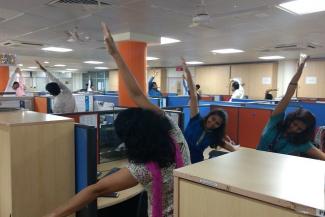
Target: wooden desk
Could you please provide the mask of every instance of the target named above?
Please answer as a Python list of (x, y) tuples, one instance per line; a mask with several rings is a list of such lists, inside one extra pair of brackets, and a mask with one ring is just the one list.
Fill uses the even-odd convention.
[(324, 190), (325, 166), (325, 162), (316, 160), (246, 149), (242, 149), (231, 153), (182, 168), (174, 171), (174, 217), (208, 217), (212, 216), (241, 217), (263, 216), (268, 217), (297, 217), (315, 215), (325, 209)]
[(63, 117), (27, 111), (17, 111), (13, 112), (0, 112), (0, 217), (40, 217), (61, 204), (65, 202), (74, 195), (75, 188), (74, 175), (74, 124), (72, 119)]
[[(115, 198), (103, 197), (99, 197), (97, 201), (97, 205), (98, 209), (100, 209), (115, 205), (116, 204), (123, 202), (131, 198), (132, 198), (140, 193), (144, 190), (142, 186), (143, 185), (138, 184), (137, 186), (118, 192), (119, 193), (119, 197)], [(126, 166), (128, 162), (126, 158), (125, 160), (123, 160), (115, 161), (98, 165), (98, 171), (108, 171), (115, 167), (121, 168)]]

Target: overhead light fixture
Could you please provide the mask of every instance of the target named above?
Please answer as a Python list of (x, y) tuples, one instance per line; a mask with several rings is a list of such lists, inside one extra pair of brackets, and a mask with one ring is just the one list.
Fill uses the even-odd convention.
[(36, 71), (34, 69), (30, 69), (22, 68), (21, 71)]
[(219, 49), (210, 51), (213, 53), (226, 54), (237, 53), (241, 53), (245, 51), (242, 50), (230, 48), (226, 48), (228, 49)]
[(57, 67), (65, 67), (67, 65), (61, 64), (57, 64), (53, 66)]
[(160, 39), (160, 43), (161, 45), (175, 43), (180, 42), (180, 40), (166, 37), (161, 37)]
[(73, 51), (73, 50), (69, 48), (55, 47), (46, 47), (41, 49), (45, 51), (60, 52), (69, 52)]
[(84, 61), (84, 63), (91, 64), (103, 64), (103, 62), (98, 61), (94, 61), (90, 60), (92, 61)]
[(104, 70), (109, 68), (107, 67), (95, 67), (95, 69), (97, 69)]
[(189, 65), (203, 64), (203, 62), (197, 61), (189, 61), (185, 63)]
[(27, 67), (30, 69), (37, 69), (39, 67), (33, 66), (31, 67)]
[(257, 58), (260, 58), (258, 59), (267, 60), (272, 60), (285, 59), (285, 57), (281, 56), (262, 56)]
[(24, 65), (22, 64), (17, 64), (17, 66), (22, 67)]
[(65, 69), (68, 71), (77, 71), (79, 69), (67, 68), (69, 69)]
[(160, 58), (154, 57), (146, 57), (146, 60), (150, 61), (151, 60), (158, 60)]
[(49, 64), (51, 62), (46, 61), (42, 62), (45, 64)]
[(301, 15), (325, 11), (325, 1), (323, 0), (296, 0), (294, 1), (286, 2), (278, 5), (277, 7), (280, 9), (281, 9), (290, 13)]

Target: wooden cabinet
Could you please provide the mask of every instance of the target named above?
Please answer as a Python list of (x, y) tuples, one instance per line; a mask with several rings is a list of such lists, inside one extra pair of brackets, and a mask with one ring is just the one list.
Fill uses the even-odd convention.
[(57, 206), (67, 201), (70, 197), (74, 195), (75, 190), (74, 173), (74, 123), (72, 119), (46, 114), (28, 111), (17, 111), (13, 112), (0, 112), (0, 184), (0, 217), (40, 217)]
[(174, 171), (174, 217), (199, 217), (223, 216), (230, 217), (251, 217), (255, 216), (274, 217), (293, 217), (314, 216), (321, 212), (325, 209), (324, 190), (324, 185), (325, 163), (322, 161), (303, 158), (259, 151), (248, 149), (241, 149), (241, 150), (185, 167), (178, 169)]
[(271, 116), (272, 110), (264, 109), (243, 108), (239, 108), (239, 120), (238, 127), (239, 131), (238, 136), (239, 144), (244, 147), (254, 148), (255, 149), (259, 143), (262, 132), (268, 121)]

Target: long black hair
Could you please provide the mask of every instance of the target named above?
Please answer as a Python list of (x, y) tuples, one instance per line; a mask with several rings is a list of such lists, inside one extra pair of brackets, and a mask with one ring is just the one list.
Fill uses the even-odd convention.
[(170, 132), (172, 128), (171, 124), (166, 117), (153, 111), (140, 108), (129, 108), (119, 113), (114, 123), (116, 132), (119, 138), (126, 144), (127, 154), (129, 161), (136, 163), (141, 163), (145, 164), (151, 162), (156, 162), (162, 168), (167, 167), (174, 163), (175, 163), (175, 146), (171, 137)]
[(281, 133), (285, 133), (286, 131), (294, 120), (299, 120), (303, 122), (306, 126), (306, 129), (300, 133), (292, 133), (288, 136), (287, 140), (291, 143), (299, 145), (299, 144), (303, 144), (313, 140), (316, 125), (316, 121), (315, 116), (309, 111), (301, 108), (297, 110), (288, 114), (284, 121), (280, 122), (278, 125), (278, 129)]
[(227, 119), (227, 115), (225, 111), (221, 109), (217, 109), (213, 111), (212, 111), (204, 118), (203, 122), (204, 128), (206, 125), (206, 123), (209, 117), (215, 115), (219, 116), (222, 120), (222, 124), (217, 128), (209, 130), (212, 131), (215, 136), (215, 143), (210, 145), (211, 148), (216, 148), (216, 146), (217, 146), (224, 143), (224, 140), (226, 132)]

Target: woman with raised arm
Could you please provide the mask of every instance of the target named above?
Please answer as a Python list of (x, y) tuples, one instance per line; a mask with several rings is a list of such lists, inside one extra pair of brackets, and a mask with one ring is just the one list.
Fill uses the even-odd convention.
[(182, 166), (190, 164), (189, 150), (186, 142), (178, 125), (171, 120), (161, 109), (151, 103), (141, 89), (121, 56), (109, 31), (105, 24), (102, 24), (105, 42), (109, 53), (114, 59), (117, 65), (128, 90), (129, 95), (140, 108), (132, 108), (122, 111), (114, 122), (117, 135), (125, 144), (129, 163), (126, 167), (111, 175), (105, 177), (95, 184), (89, 186), (81, 191), (65, 204), (55, 210), (46, 217), (59, 217), (68, 216), (77, 211), (98, 197), (117, 191), (123, 190), (135, 186), (139, 183), (143, 185), (148, 194), (148, 213), (149, 217), (173, 217), (173, 170)]
[(183, 64), (183, 68), (185, 71), (190, 94), (190, 114), (191, 118), (185, 130), (184, 134), (187, 142), (188, 142), (190, 150), (191, 160), (192, 163), (196, 163), (204, 160), (203, 151), (209, 146), (216, 149), (218, 145), (229, 151), (235, 151), (235, 149), (232, 145), (232, 142), (226, 136), (225, 132), (227, 120), (227, 114), (222, 110), (216, 110), (212, 111), (204, 118), (200, 115), (198, 107), (198, 101), (196, 92), (192, 77), (189, 68), (188, 68), (184, 59), (182, 59)]
[(291, 155), (306, 155), (312, 158), (325, 160), (325, 154), (315, 147), (311, 142), (314, 134), (316, 121), (314, 115), (307, 110), (299, 109), (297, 111), (290, 113), (285, 118), (285, 111), (293, 95), (297, 88), (298, 82), (301, 76), (308, 57), (307, 57), (302, 60), (297, 69), (297, 71), (290, 82), (286, 92), (282, 100), (278, 104), (272, 113), (271, 117), (264, 129), (257, 150), (267, 151)]
[(53, 97), (54, 95), (54, 102), (53, 107), (52, 109), (53, 113), (71, 113), (75, 112), (75, 100), (70, 89), (58, 79), (56, 77), (37, 61), (35, 61), (39, 66), (40, 69), (45, 72), (45, 73), (49, 78), (52, 82), (51, 82), (46, 85), (46, 89)]
[[(7, 86), (5, 90), (5, 92), (10, 92), (11, 87), (16, 93), (16, 96), (20, 97), (21, 96), (25, 96), (25, 82), (23, 76), (19, 67), (17, 67), (12, 75), (9, 80)], [(18, 80), (17, 78), (18, 76)]]
[(157, 73), (156, 71), (150, 79), (149, 78), (148, 87), (148, 95), (151, 97), (161, 97), (163, 96), (161, 92), (158, 90), (158, 86), (156, 82), (154, 80), (157, 75)]

